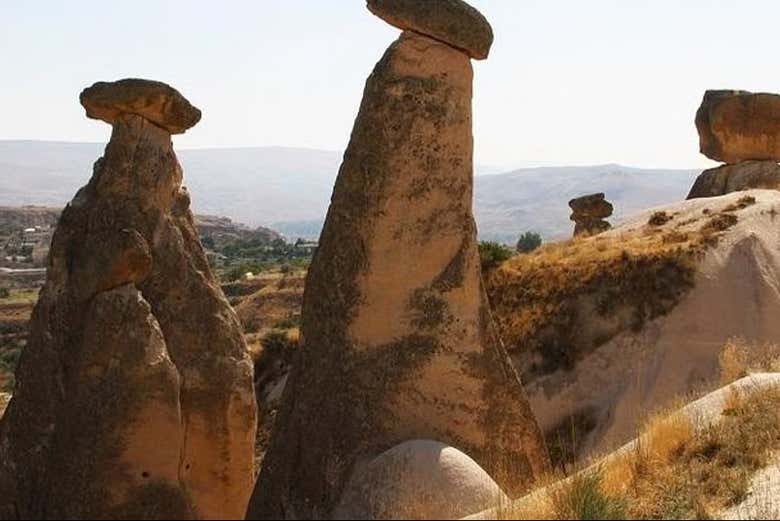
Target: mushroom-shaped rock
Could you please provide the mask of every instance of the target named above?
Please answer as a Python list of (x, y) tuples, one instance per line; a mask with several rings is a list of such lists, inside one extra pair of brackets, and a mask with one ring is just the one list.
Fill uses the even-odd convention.
[(303, 345), (294, 364), (247, 518), (331, 518), (355, 467), (410, 439), (432, 439), (460, 448), (478, 462), (508, 494), (520, 495), (550, 469), (547, 450), (517, 374), (495, 328), (482, 280), (473, 204), (472, 63), (467, 54), (452, 46), (414, 31), (405, 31), (384, 55), (367, 82), (362, 103), (336, 183), (319, 246), (307, 276), (302, 312)]
[(492, 28), (486, 18), (477, 10), (462, 0), (368, 0), (367, 5), (370, 11), (390, 24), (402, 30), (409, 30), (428, 36), (464, 51), (472, 58), (483, 60), (487, 58), (494, 39)]
[(610, 229), (611, 225), (604, 219), (611, 216), (614, 210), (613, 205), (605, 200), (605, 193), (599, 193), (576, 198), (570, 201), (569, 205), (573, 212), (570, 219), (576, 223), (574, 235), (591, 235), (601, 233)]
[(714, 160), (732, 164), (747, 160), (769, 160), (780, 161), (780, 96), (773, 94), (755, 94), (743, 91), (720, 90), (707, 92), (697, 113), (696, 124), (699, 133), (701, 153)]
[(697, 179), (687, 198), (691, 199), (722, 196), (730, 193), (754, 189), (780, 189), (780, 165), (774, 161), (746, 161), (735, 165), (725, 165), (721, 167), (704, 171)]
[(181, 134), (198, 123), (201, 118), (201, 111), (195, 107), (177, 90), (162, 82), (140, 79), (126, 79), (115, 82), (99, 82), (81, 92), (80, 100), (89, 118), (101, 120), (113, 125), (124, 114), (138, 115), (173, 134)]
[(346, 488), (334, 517), (338, 519), (459, 519), (508, 502), (508, 498), (492, 478), (471, 458), (459, 450), (445, 444), (428, 440), (413, 440), (399, 445), (382, 454), (357, 470)]
[(599, 193), (572, 199), (568, 204), (573, 211), (573, 215), (584, 218), (603, 219), (611, 216), (614, 210), (613, 205), (605, 200), (605, 193)]
[(62, 213), (53, 238), (46, 280), (31, 320), (30, 338), (16, 372), (17, 389), (0, 424), (0, 519), (242, 519), (254, 482), (254, 461), (257, 408), (253, 390), (253, 368), (240, 323), (210, 269), (198, 235), (169, 130), (151, 120), (172, 122), (183, 101), (164, 94), (169, 87), (161, 87), (159, 98), (149, 93), (147, 104), (130, 102), (132, 87), (105, 86), (85, 93), (86, 107), (114, 91), (126, 100), (125, 113), (118, 113), (103, 157), (95, 163), (93, 176)]

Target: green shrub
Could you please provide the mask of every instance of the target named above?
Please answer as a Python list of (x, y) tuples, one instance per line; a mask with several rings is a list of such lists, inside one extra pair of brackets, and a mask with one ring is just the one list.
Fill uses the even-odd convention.
[(11, 294), (9, 289), (4, 287), (0, 287), (0, 299), (4, 299), (8, 298), (12, 295)]
[(271, 367), (275, 362), (280, 361), (286, 364), (290, 362), (297, 346), (297, 341), (291, 339), (287, 332), (275, 329), (265, 335), (261, 340), (261, 344), (263, 351), (256, 361), (255, 368), (256, 374), (261, 374)]
[(479, 250), (481, 259), (481, 263), (483, 271), (489, 271), (496, 268), (513, 256), (513, 252), (506, 246), (496, 242), (484, 241), (479, 243)]
[(300, 327), (300, 317), (292, 317), (281, 320), (278, 323), (274, 325), (274, 329), (283, 330), (287, 330), (294, 329)]
[(520, 236), (516, 246), (517, 252), (524, 254), (530, 253), (542, 246), (543, 240), (540, 234), (533, 232), (526, 232)]
[(625, 502), (604, 493), (602, 485), (603, 478), (600, 471), (586, 472), (577, 476), (553, 496), (553, 507), (556, 519), (567, 520), (619, 520), (626, 519), (626, 506)]

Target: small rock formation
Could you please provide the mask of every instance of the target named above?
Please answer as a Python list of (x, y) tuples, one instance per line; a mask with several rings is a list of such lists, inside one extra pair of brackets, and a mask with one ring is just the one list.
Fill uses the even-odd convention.
[(509, 501), (492, 478), (472, 459), (456, 449), (437, 442), (426, 440), (414, 440), (402, 444), (382, 454), (355, 473), (343, 494), (341, 504), (334, 515), (335, 519), (456, 519), (491, 508)]
[(589, 235), (595, 235), (611, 229), (611, 225), (605, 219), (609, 217), (613, 214), (614, 208), (612, 204), (605, 200), (605, 193), (599, 193), (576, 198), (570, 201), (569, 205), (573, 212), (570, 219), (575, 222), (575, 227), (574, 236)]
[(724, 166), (703, 172), (689, 194), (688, 199), (722, 196), (728, 193), (755, 188), (780, 188), (780, 96), (771, 94), (752, 94), (747, 91), (707, 91), (696, 117), (696, 125), (699, 133), (701, 153), (713, 160), (725, 162)]
[[(465, 43), (450, 45), (470, 23), (486, 38), (485, 20), (459, 0), (369, 1), (371, 9), (394, 14), (397, 25), (425, 32), (406, 31), (392, 44), (367, 81), (363, 101), (334, 191), (328, 217), (307, 279), (303, 308), (303, 347), (293, 366), (268, 453), (249, 509), (249, 518), (331, 518), (354, 472), (395, 446), (414, 439), (434, 440), (467, 453), (509, 493), (522, 491), (549, 466), (546, 448), (517, 376), (495, 329), (483, 286), (472, 208), (473, 173), (472, 100), (473, 71)], [(457, 24), (445, 23), (453, 13), (460, 13)], [(425, 29), (435, 22), (437, 30)]]
[(198, 121), (201, 114), (170, 86), (142, 80), (126, 80), (115, 83), (101, 83), (82, 92), (81, 101), (90, 116), (111, 122), (114, 130), (103, 157), (95, 163), (94, 175), (63, 212), (53, 240), (47, 279), (31, 321), (31, 337), (18, 369), (16, 392), (0, 425), (0, 519), (84, 519), (107, 518), (146, 519), (241, 518), (252, 489), (256, 405), (252, 386), (253, 371), (239, 323), (210, 271), (195, 228), (188, 194), (182, 186), (182, 171), (172, 147), (171, 132), (183, 132)]

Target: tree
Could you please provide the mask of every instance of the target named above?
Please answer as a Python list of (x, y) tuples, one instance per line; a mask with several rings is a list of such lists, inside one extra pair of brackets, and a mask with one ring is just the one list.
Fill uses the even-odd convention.
[(525, 254), (529, 253), (537, 249), (541, 246), (543, 241), (541, 235), (537, 233), (528, 231), (521, 235), (518, 241), (516, 246), (517, 252)]
[(496, 242), (486, 241), (482, 241), (479, 245), (479, 249), (481, 260), (482, 270), (486, 272), (496, 268), (514, 255), (510, 248)]

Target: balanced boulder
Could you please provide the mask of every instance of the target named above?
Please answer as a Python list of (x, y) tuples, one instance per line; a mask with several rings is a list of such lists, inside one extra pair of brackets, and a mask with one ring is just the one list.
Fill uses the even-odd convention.
[(696, 125), (699, 133), (701, 153), (714, 160), (730, 164), (734, 164), (748, 160), (763, 160), (780, 161), (780, 96), (773, 94), (755, 94), (743, 91), (716, 90), (707, 92), (696, 116)]
[(89, 115), (110, 121), (114, 130), (103, 157), (96, 162), (92, 178), (63, 211), (52, 244), (47, 279), (32, 318), (30, 341), (18, 366), (16, 391), (0, 426), (0, 519), (203, 519), (242, 518), (252, 488), (256, 404), (253, 391), (253, 370), (238, 320), (213, 277), (197, 235), (187, 193), (182, 186), (182, 171), (172, 147), (171, 131), (185, 131), (201, 114), (173, 89), (160, 83), (135, 80), (95, 86), (81, 95)]
[(82, 92), (80, 100), (90, 118), (102, 120), (113, 125), (124, 115), (131, 114), (139, 116), (173, 134), (182, 134), (201, 120), (201, 111), (193, 106), (178, 91), (164, 83), (139, 79), (126, 79), (115, 82), (99, 82)]
[(614, 208), (612, 204), (605, 200), (605, 193), (599, 193), (576, 198), (570, 201), (569, 205), (573, 212), (570, 219), (575, 222), (575, 229), (574, 233), (575, 237), (583, 235), (594, 235), (608, 230), (612, 227), (605, 219), (609, 217), (613, 214)]
[(409, 30), (428, 36), (464, 51), (472, 58), (482, 60), (487, 58), (494, 39), (492, 28), (486, 18), (477, 10), (462, 0), (367, 0), (367, 6), (370, 11), (390, 24), (402, 30)]
[[(405, 31), (385, 54), (366, 83), (364, 98), (336, 183), (324, 230), (307, 278), (303, 307), (303, 346), (296, 358), (249, 512), (249, 518), (331, 518), (342, 499), (343, 493), (355, 472), (391, 448), (416, 439), (432, 440), (466, 453), (510, 494), (520, 493), (549, 468), (547, 451), (519, 380), (495, 328), (483, 286), (472, 205), (473, 177), (472, 93), (473, 70), (467, 51), (417, 32)], [(432, 18), (448, 16), (438, 9), (447, 2), (424, 2)]]
[(746, 161), (733, 165), (726, 165), (703, 172), (697, 179), (687, 198), (690, 199), (721, 196), (729, 193), (758, 188), (763, 189), (780, 189), (780, 165), (774, 161)]

